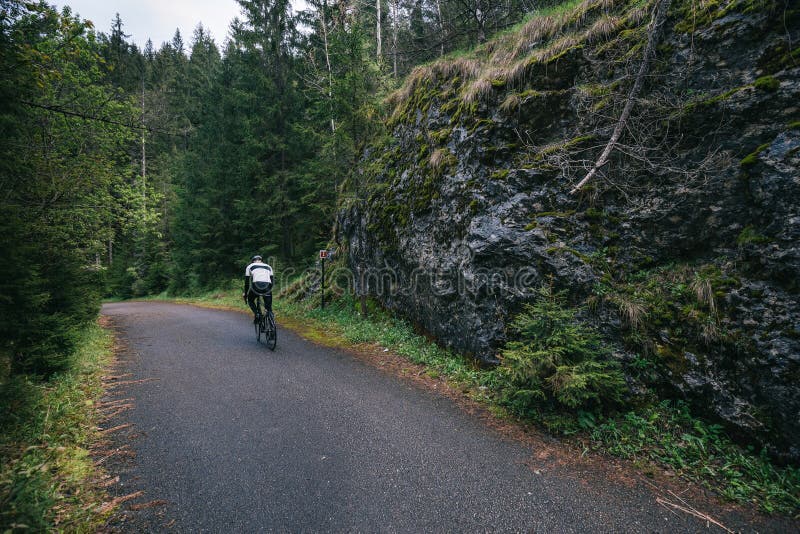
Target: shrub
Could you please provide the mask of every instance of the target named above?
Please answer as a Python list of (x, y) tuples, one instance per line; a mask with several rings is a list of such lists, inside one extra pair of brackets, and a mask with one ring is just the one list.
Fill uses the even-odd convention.
[(576, 319), (578, 309), (566, 307), (564, 293), (554, 293), (547, 287), (540, 289), (536, 302), (525, 307), (512, 323), (511, 328), (517, 339), (508, 343), (503, 353), (503, 372), (507, 380), (505, 396), (506, 402), (515, 411), (525, 414), (535, 411), (540, 403), (572, 408), (585, 407), (595, 407), (619, 401), (626, 389), (624, 378), (617, 362), (610, 359), (610, 351), (594, 329)]

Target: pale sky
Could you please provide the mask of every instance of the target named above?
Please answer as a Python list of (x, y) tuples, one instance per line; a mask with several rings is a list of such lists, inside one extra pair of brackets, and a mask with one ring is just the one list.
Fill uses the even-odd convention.
[[(127, 40), (135, 42), (142, 50), (148, 38), (152, 39), (155, 48), (158, 49), (162, 43), (171, 40), (178, 27), (188, 48), (195, 28), (199, 22), (209, 31), (220, 48), (228, 34), (230, 23), (235, 17), (240, 16), (240, 8), (235, 0), (52, 0), (60, 10), (65, 5), (70, 6), (75, 14), (79, 14), (81, 18), (91, 20), (94, 24), (96, 30), (109, 33), (115, 14), (119, 13), (123, 23), (123, 31), (131, 37)], [(305, 1), (292, 1), (293, 6), (304, 7)]]

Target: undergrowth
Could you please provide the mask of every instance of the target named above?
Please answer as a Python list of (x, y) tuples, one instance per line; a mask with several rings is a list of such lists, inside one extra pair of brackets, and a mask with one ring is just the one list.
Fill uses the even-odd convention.
[(101, 377), (103, 368), (111, 359), (111, 335), (94, 323), (85, 329), (79, 337), (71, 369), (53, 376), (47, 382), (30, 375), (15, 375), (0, 384), (0, 504), (0, 532), (28, 530), (36, 532), (53, 531), (86, 532), (94, 531), (102, 524), (106, 512), (101, 506), (103, 496), (93, 483), (99, 474), (88, 452), (96, 427), (94, 404), (102, 394)]

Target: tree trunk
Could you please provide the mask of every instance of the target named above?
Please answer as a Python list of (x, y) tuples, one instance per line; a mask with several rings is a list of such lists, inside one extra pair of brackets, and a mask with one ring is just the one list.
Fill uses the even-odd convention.
[(436, 3), (439, 21), (441, 43), (440, 44), (440, 56), (443, 56), (445, 51), (444, 46), (445, 41), (444, 32), (444, 27), (441, 6), (441, 0), (436, 0)]
[(398, 29), (399, 23), (398, 2), (397, 0), (393, 0), (391, 5), (392, 11), (392, 21), (393, 33), (392, 37), (393, 53), (393, 75), (396, 79), (398, 75), (398, 51), (397, 47), (398, 43)]
[(323, 4), (323, 8), (320, 14), (320, 19), (323, 31), (324, 47), (327, 70), (328, 70), (328, 96), (330, 116), (330, 122), (331, 132), (335, 134), (335, 122), (333, 113), (332, 80), (332, 70), (330, 61), (328, 41), (328, 37), (326, 17), (327, 9), (327, 0)]
[(377, 52), (376, 56), (379, 63), (381, 62), (382, 56), (382, 44), (381, 21), (382, 15), (381, 8), (381, 4), (382, 0), (376, 0), (376, 10), (377, 14), (376, 19), (376, 30)]

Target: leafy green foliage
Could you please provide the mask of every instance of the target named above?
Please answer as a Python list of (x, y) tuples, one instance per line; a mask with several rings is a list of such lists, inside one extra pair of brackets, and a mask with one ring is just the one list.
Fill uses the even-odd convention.
[(101, 395), (100, 376), (111, 355), (109, 334), (95, 324), (76, 333), (76, 347), (71, 370), (53, 377), (46, 386), (26, 375), (17, 375), (0, 384), (0, 494), (0, 531), (7, 532), (15, 525), (26, 525), (29, 531), (45, 532), (67, 527), (69, 531), (84, 532), (94, 531), (102, 523), (103, 513), (98, 505), (105, 499), (90, 483), (98, 473), (88, 450), (96, 424), (93, 402)]
[(508, 342), (503, 353), (503, 368), (510, 385), (507, 400), (512, 409), (521, 413), (536, 411), (541, 403), (546, 402), (571, 408), (599, 406), (620, 401), (626, 389), (623, 375), (617, 363), (610, 359), (610, 350), (605, 346), (597, 333), (575, 318), (578, 310), (566, 307), (564, 295), (553, 293), (548, 287), (542, 287), (535, 303), (524, 308), (510, 326), (516, 340)]
[(705, 423), (693, 417), (685, 403), (666, 400), (636, 412), (631, 412), (596, 423), (587, 424), (591, 446), (621, 457), (637, 461), (646, 460), (674, 470), (681, 475), (700, 482), (710, 488), (718, 490), (728, 499), (739, 502), (756, 501), (763, 511), (795, 514), (800, 508), (800, 469), (789, 466), (781, 468), (770, 463), (765, 450), (757, 453), (751, 449), (746, 451), (733, 444), (719, 425)]
[[(34, 373), (48, 375), (67, 368), (75, 342), (75, 333), (96, 315), (103, 286), (99, 257), (116, 224), (123, 224), (114, 193), (128, 175), (125, 151), (131, 138), (130, 130), (121, 126), (134, 114), (134, 108), (104, 85), (97, 45), (85, 24), (65, 12), (62, 16), (46, 5), (23, 2), (7, 2), (0, 20), (0, 122), (4, 133), (0, 139), (0, 179), (5, 193), (0, 201), (0, 255), (4, 259), (0, 271), (0, 352), (11, 355), (11, 373)], [(83, 114), (97, 118), (89, 121), (79, 116)]]

